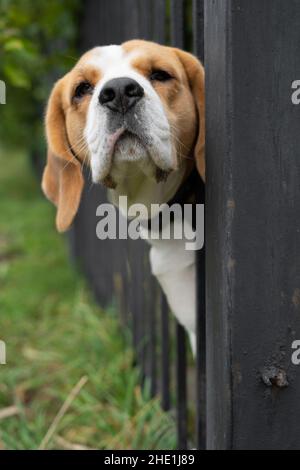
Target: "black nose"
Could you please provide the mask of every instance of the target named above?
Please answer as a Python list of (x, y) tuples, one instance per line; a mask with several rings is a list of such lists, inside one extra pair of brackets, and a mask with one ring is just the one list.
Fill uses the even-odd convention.
[(125, 114), (128, 111), (138, 103), (144, 95), (144, 90), (135, 80), (128, 78), (118, 78), (110, 80), (103, 88), (99, 96), (100, 104), (108, 108), (113, 111)]

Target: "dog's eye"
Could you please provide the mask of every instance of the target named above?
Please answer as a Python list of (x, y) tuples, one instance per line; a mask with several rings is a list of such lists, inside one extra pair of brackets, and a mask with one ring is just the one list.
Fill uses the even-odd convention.
[(169, 73), (163, 70), (156, 70), (152, 72), (150, 76), (150, 80), (153, 81), (166, 82), (172, 80), (173, 78)]
[(75, 99), (79, 99), (83, 97), (88, 94), (92, 94), (93, 90), (93, 86), (88, 82), (86, 81), (81, 83), (77, 86), (77, 87), (75, 91), (74, 96)]

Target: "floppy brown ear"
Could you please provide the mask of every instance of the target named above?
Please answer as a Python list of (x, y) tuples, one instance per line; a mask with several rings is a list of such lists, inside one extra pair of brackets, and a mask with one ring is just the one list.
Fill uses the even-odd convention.
[(62, 104), (64, 83), (62, 78), (55, 86), (51, 94), (48, 104), (46, 115), (46, 132), (48, 144), (48, 149), (47, 164), (43, 175), (42, 188), (47, 198), (57, 206), (56, 226), (59, 232), (64, 232), (70, 227), (78, 210), (84, 183), (80, 162), (75, 157), (72, 153), (68, 140), (65, 119), (65, 113)]
[(189, 82), (190, 88), (194, 97), (198, 113), (199, 128), (197, 141), (195, 148), (195, 158), (198, 170), (204, 182), (205, 180), (205, 75), (204, 68), (200, 61), (196, 57), (191, 54), (176, 48), (176, 52), (185, 69)]

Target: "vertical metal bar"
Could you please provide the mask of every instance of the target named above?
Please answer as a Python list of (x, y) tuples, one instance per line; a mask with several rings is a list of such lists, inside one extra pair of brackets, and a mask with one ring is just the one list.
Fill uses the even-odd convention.
[(150, 384), (150, 390), (152, 387), (152, 366), (153, 344), (156, 341), (153, 341), (153, 336), (155, 337), (156, 331), (152, 332), (151, 328), (154, 321), (155, 315), (154, 311), (155, 309), (155, 298), (154, 289), (152, 283), (152, 277), (150, 272), (149, 263), (149, 255), (147, 247), (145, 245), (144, 257), (143, 255), (144, 273), (145, 273), (143, 283), (143, 301), (142, 320), (144, 324), (145, 331), (145, 335), (144, 364), (145, 378), (147, 378)]
[(162, 394), (162, 408), (167, 412), (170, 408), (170, 342), (169, 319), (169, 309), (165, 295), (161, 291), (161, 356), (161, 372)]
[[(187, 449), (187, 372), (186, 349), (186, 334), (184, 328), (179, 324), (176, 325), (176, 346), (177, 350), (176, 363), (176, 377), (177, 399), (177, 421), (178, 443), (178, 447), (181, 449)], [(171, 0), (171, 37), (172, 45), (176, 47), (183, 48), (184, 46), (184, 0)]]
[(193, 47), (194, 53), (203, 63), (204, 59), (204, 0), (193, 0)]
[(176, 329), (177, 348), (176, 355), (176, 381), (177, 403), (177, 423), (178, 443), (178, 447), (181, 451), (187, 449), (187, 379), (187, 369), (186, 346), (186, 334), (184, 330), (181, 325), (177, 324)]
[(146, 330), (146, 324), (148, 312), (145, 308), (144, 270), (144, 245), (142, 241), (129, 241), (132, 249), (131, 254), (131, 260), (132, 270), (134, 274), (134, 281), (131, 287), (133, 292), (134, 302), (134, 314), (136, 325), (138, 341), (137, 348), (137, 357), (142, 376), (142, 381), (144, 381), (146, 374), (145, 364), (147, 344), (149, 340), (147, 331)]
[(206, 260), (205, 253), (205, 247), (201, 251), (197, 252), (197, 332), (197, 343), (196, 366), (196, 394), (197, 398), (196, 409), (196, 430), (197, 450), (206, 450), (206, 369), (206, 303), (205, 264)]
[[(197, 261), (197, 343), (196, 366), (196, 395), (197, 399), (196, 408), (196, 436), (197, 448), (200, 450), (206, 449), (206, 298), (206, 287), (205, 264), (206, 260), (205, 247), (197, 253), (196, 257)], [(193, 0), (193, 52), (202, 62), (204, 57), (204, 0)], [(199, 181), (199, 186), (197, 192), (197, 204), (205, 204), (205, 187), (203, 183)]]
[(146, 9), (144, 0), (135, 0), (135, 7), (137, 10), (138, 15), (138, 19), (139, 39), (150, 40), (152, 39), (153, 15), (153, 7), (152, 2), (148, 2), (148, 6)]
[(126, 263), (127, 275), (128, 289), (126, 293), (126, 301), (128, 312), (127, 314), (129, 319), (129, 325), (131, 330), (132, 338), (132, 346), (135, 352), (135, 356), (134, 360), (136, 361), (137, 350), (138, 346), (137, 331), (137, 323), (135, 317), (135, 311), (133, 307), (133, 301), (134, 293), (131, 287), (133, 284), (133, 278), (132, 267), (130, 261), (130, 245), (127, 245), (126, 250)]
[(127, 258), (128, 274), (129, 286), (131, 286), (128, 291), (128, 306), (130, 314), (131, 320), (132, 336), (133, 342), (133, 346), (135, 353), (135, 360), (138, 360), (139, 334), (139, 329), (138, 318), (136, 318), (136, 312), (135, 301), (136, 303), (135, 291), (132, 287), (135, 283), (135, 270), (131, 263), (132, 255), (131, 244), (128, 240), (127, 249)]
[(174, 47), (183, 48), (184, 46), (184, 0), (171, 0), (171, 42)]
[(153, 37), (152, 39), (156, 42), (164, 44), (166, 39), (166, 1), (164, 0), (153, 0)]
[[(157, 393), (158, 355), (157, 333), (158, 309), (161, 316), (162, 314), (162, 305), (158, 303), (158, 295), (161, 295), (160, 290), (155, 279), (151, 276), (151, 309), (154, 308), (151, 313), (152, 318), (152, 322), (150, 326), (150, 365), (151, 387), (151, 395), (153, 396)], [(166, 0), (151, 0), (152, 14), (152, 35), (151, 39), (164, 45), (166, 38)], [(162, 366), (162, 369), (165, 373), (162, 379), (162, 405), (164, 409), (169, 409), (169, 398), (166, 390), (170, 385), (169, 383), (170, 379), (168, 371), (169, 371), (169, 362), (167, 365), (163, 361)], [(169, 361), (168, 353), (165, 357), (165, 349), (168, 346), (168, 335), (166, 339), (167, 343), (165, 345), (165, 334), (169, 335), (165, 324), (160, 326), (164, 329), (161, 336), (160, 347), (162, 358), (162, 362), (166, 356)]]
[(150, 360), (150, 367), (151, 389), (150, 391), (153, 398), (157, 393), (157, 325), (157, 294), (158, 288), (156, 280), (151, 275), (150, 284), (150, 288), (152, 295), (151, 301), (149, 303), (151, 309), (150, 316), (150, 328), (149, 332), (150, 338), (149, 337)]
[(128, 275), (126, 259), (126, 253), (127, 247), (126, 243), (122, 243), (119, 240), (118, 247), (118, 252), (115, 256), (119, 255), (119, 269), (114, 272), (114, 292), (117, 302), (117, 307), (120, 314), (121, 323), (124, 328), (130, 326), (128, 315), (127, 301), (128, 283)]
[(137, 297), (137, 302), (136, 306), (137, 310), (136, 314), (138, 319), (140, 340), (139, 349), (139, 359), (142, 376), (143, 381), (146, 377), (146, 368), (147, 350), (149, 342), (149, 334), (147, 330), (147, 318), (149, 315), (149, 311), (146, 307), (145, 282), (145, 248), (143, 242), (139, 241), (138, 242), (134, 242), (136, 247), (135, 250), (135, 254), (137, 254), (137, 257), (133, 257), (131, 261), (133, 264), (133, 269), (136, 269), (137, 277), (137, 281), (134, 285), (136, 289), (135, 290), (135, 294)]
[[(138, 38), (140, 34), (141, 27), (140, 23), (139, 6), (139, 0), (127, 0), (124, 3), (124, 0), (120, 0), (121, 3), (119, 9), (120, 9), (121, 21), (123, 25), (124, 35), (123, 41)], [(113, 0), (107, 0), (111, 2)]]
[(81, 53), (95, 46), (100, 39), (99, 34), (99, 24), (101, 20), (100, 16), (100, 12), (99, 3), (94, 0), (86, 0), (85, 3), (81, 20), (80, 24), (80, 28), (78, 46)]

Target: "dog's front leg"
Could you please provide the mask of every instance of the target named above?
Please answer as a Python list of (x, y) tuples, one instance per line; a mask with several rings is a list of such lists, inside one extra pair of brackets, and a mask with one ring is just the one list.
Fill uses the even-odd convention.
[(195, 252), (186, 250), (184, 241), (177, 240), (161, 240), (159, 241), (151, 242), (152, 246), (150, 253), (150, 259), (152, 271), (158, 280), (167, 298), (170, 307), (180, 324), (184, 326), (188, 333), (190, 338), (191, 345), (194, 355), (196, 354), (196, 275)]

